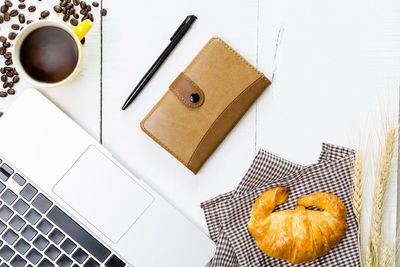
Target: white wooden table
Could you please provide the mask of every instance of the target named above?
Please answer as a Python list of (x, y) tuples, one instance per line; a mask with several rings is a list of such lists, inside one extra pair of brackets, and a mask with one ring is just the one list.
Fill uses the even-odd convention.
[[(348, 146), (365, 133), (364, 122), (377, 111), (380, 98), (390, 95), (394, 103), (392, 111), (397, 115), (400, 66), (400, 2), (394, 0), (350, 1), (343, 0), (333, 1), (210, 0), (194, 1), (173, 0), (169, 1), (155, 1), (102, 0), (109, 13), (101, 21), (97, 11), (93, 28), (86, 38), (83, 68), (78, 78), (63, 87), (41, 90), (80, 125), (101, 142), (132, 172), (155, 188), (202, 230), (207, 233), (205, 221), (199, 204), (203, 201), (235, 188), (247, 170), (258, 149), (263, 148), (301, 164), (309, 164), (317, 161), (322, 141)], [(174, 79), (186, 66), (213, 34), (221, 37), (274, 82), (252, 107), (217, 149), (197, 175), (194, 175), (141, 131), (139, 123), (164, 93)], [(182, 41), (141, 94), (125, 112), (121, 111), (121, 106), (135, 85), (165, 47), (174, 32), (187, 14), (196, 14), (199, 18)], [(393, 238), (396, 221), (397, 177), (393, 177), (388, 197), (387, 219), (384, 230), (387, 239)], [(22, 81), (16, 86), (17, 95), (0, 100), (1, 111), (5, 111), (15, 98), (29, 86)], [(371, 181), (367, 181), (363, 219), (363, 230), (368, 225)], [(25, 0), (28, 7), (32, 2), (39, 6), (38, 10), (51, 9), (57, 1)], [(9, 24), (2, 24), (0, 28), (3, 33), (9, 30)], [(50, 19), (61, 19), (52, 14)], [(363, 238), (363, 248), (367, 241)]]

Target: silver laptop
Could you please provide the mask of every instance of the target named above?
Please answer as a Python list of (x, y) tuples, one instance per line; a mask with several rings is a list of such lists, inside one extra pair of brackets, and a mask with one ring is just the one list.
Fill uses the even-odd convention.
[(36, 90), (26, 90), (0, 120), (0, 234), (1, 238), (0, 255), (2, 266), (158, 266), (186, 267), (191, 266), (205, 266), (214, 253), (215, 245), (210, 239), (140, 179), (131, 174), (113, 158), (111, 154), (47, 99)]

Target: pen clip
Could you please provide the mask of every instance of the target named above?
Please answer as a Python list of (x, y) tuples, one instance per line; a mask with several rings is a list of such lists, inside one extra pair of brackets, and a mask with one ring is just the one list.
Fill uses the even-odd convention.
[(171, 42), (181, 30), (185, 25), (185, 24), (189, 22), (192, 17), (196, 17), (194, 15), (191, 15), (187, 16), (183, 22), (181, 24), (176, 31), (172, 36), (170, 39)]

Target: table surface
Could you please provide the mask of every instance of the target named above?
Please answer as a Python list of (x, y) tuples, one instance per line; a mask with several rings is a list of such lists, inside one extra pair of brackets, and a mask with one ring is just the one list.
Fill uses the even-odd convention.
[[(330, 2), (323, 1), (219, 0), (185, 1), (181, 0), (153, 1), (103, 0), (102, 5), (108, 9), (108, 15), (102, 19), (95, 11), (95, 22), (84, 47), (83, 66), (78, 77), (68, 84), (57, 88), (40, 90), (46, 95), (82, 127), (111, 151), (118, 160), (138, 177), (146, 181), (206, 233), (207, 229), (200, 205), (201, 202), (235, 188), (245, 173), (258, 150), (262, 148), (301, 164), (311, 164), (317, 160), (323, 142), (352, 147), (372, 130), (366, 130), (373, 120), (372, 129), (382, 127), (381, 118), (371, 120), (383, 107), (397, 117), (400, 64), (400, 2), (393, 0), (349, 1), (341, 0)], [(274, 82), (245, 115), (212, 155), (196, 176), (141, 131), (139, 123), (167, 90), (169, 85), (211, 37), (217, 34)], [(126, 111), (121, 111), (121, 106), (133, 88), (168, 43), (176, 28), (188, 14), (195, 14), (199, 18), (175, 50), (166, 61), (145, 89)], [(397, 202), (397, 177), (393, 176), (388, 194), (384, 235), (390, 241), (396, 226)], [(370, 213), (372, 179), (365, 181), (363, 221), (363, 238)], [(4, 112), (29, 84), (22, 82), (16, 86), (17, 94), (0, 100), (0, 109)], [(57, 1), (26, 0), (27, 6), (34, 2), (39, 10), (50, 9)], [(2, 33), (9, 31), (9, 23), (0, 25)], [(62, 20), (59, 16), (52, 14), (49, 19)], [(38, 12), (28, 15), (37, 19)], [(367, 239), (362, 238), (363, 248)]]

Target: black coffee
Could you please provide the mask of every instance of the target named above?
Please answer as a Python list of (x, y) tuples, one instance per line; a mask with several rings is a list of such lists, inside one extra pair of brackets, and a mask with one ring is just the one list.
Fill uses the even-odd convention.
[(41, 82), (53, 83), (61, 81), (68, 77), (74, 70), (78, 61), (78, 49), (72, 36), (65, 31), (59, 28), (50, 26), (46, 26), (35, 30), (26, 37), (21, 46), (20, 54), (22, 66), (30, 77)]

